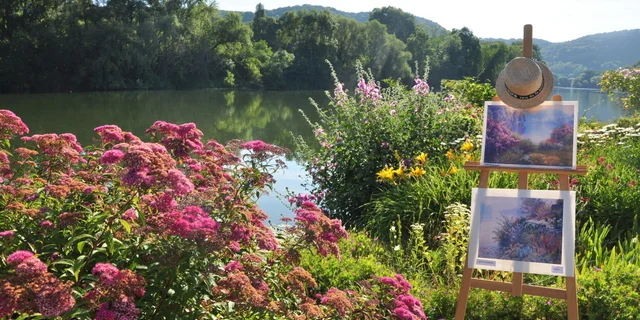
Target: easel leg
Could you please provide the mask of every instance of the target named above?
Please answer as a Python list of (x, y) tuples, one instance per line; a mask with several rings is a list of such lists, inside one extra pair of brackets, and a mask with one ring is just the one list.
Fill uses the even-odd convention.
[(522, 291), (523, 279), (523, 273), (519, 272), (514, 272), (512, 276), (512, 294), (513, 296), (518, 297), (523, 295)]
[(463, 273), (463, 277), (459, 295), (458, 296), (457, 306), (456, 309), (455, 320), (464, 320), (468, 299), (470, 288), (473, 269), (469, 268), (466, 262)]
[(566, 280), (567, 303), (568, 305), (568, 320), (579, 320), (578, 306), (577, 295), (576, 277), (567, 277)]

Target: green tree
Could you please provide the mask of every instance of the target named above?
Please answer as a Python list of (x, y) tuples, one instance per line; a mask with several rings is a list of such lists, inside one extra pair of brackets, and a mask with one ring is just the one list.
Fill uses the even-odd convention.
[(302, 11), (300, 12), (288, 12), (278, 19), (279, 29), (277, 33), (278, 41), (283, 45), (283, 49), (294, 54), (295, 59), (292, 65), (285, 73), (288, 88), (300, 88), (322, 89), (327, 88), (333, 83), (324, 60), (335, 61), (338, 44), (335, 35), (337, 28), (337, 21), (334, 15), (327, 11)]
[(620, 100), (625, 108), (630, 108), (637, 111), (640, 110), (640, 68), (628, 68), (626, 69), (606, 71), (602, 77), (600, 84), (602, 92), (607, 92), (612, 101), (618, 99), (614, 93), (622, 92), (625, 96), (620, 98)]
[(276, 20), (272, 17), (266, 16), (266, 11), (261, 3), (256, 6), (256, 10), (252, 21), (251, 26), (253, 33), (253, 40), (256, 41), (264, 40), (271, 48), (275, 48), (277, 45), (277, 38), (276, 33), (278, 28)]
[(415, 32), (416, 28), (415, 17), (411, 14), (400, 9), (389, 6), (388, 7), (376, 8), (370, 13), (369, 21), (376, 20), (388, 27), (387, 31), (395, 36), (399, 39), (404, 42)]
[(414, 60), (421, 63), (425, 61), (427, 57), (431, 58), (433, 54), (433, 50), (430, 43), (430, 38), (428, 34), (426, 29), (422, 27), (417, 27), (414, 33), (410, 35), (406, 42), (407, 51), (411, 53)]

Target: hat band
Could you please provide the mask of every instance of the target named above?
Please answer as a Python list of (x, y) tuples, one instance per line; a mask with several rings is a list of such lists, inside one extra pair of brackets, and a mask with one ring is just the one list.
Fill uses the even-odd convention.
[(534, 92), (528, 95), (519, 95), (513, 92), (507, 87), (506, 82), (505, 85), (504, 85), (508, 94), (514, 98), (522, 100), (526, 100), (531, 99), (535, 97), (542, 92), (542, 91), (544, 87), (544, 76), (542, 76), (542, 82), (540, 87)]

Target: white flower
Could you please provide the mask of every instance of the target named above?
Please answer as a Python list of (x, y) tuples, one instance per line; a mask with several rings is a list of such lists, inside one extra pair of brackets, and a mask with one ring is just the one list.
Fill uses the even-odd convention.
[(396, 230), (395, 226), (391, 226), (389, 230), (390, 230), (391, 233), (394, 233)]
[(399, 251), (401, 249), (400, 245), (396, 245), (393, 249), (395, 251)]

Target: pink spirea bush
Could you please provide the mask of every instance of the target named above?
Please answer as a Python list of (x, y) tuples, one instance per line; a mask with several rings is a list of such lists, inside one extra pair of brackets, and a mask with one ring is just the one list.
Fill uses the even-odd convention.
[[(0, 214), (0, 237), (6, 266), (0, 268), (0, 317), (13, 317), (20, 313), (33, 315), (39, 313), (46, 317), (106, 319), (190, 319), (196, 314), (222, 318), (239, 318), (259, 312), (267, 317), (295, 319), (347, 315), (367, 308), (354, 291), (334, 288), (316, 298), (318, 285), (311, 274), (299, 266), (300, 250), (311, 250), (323, 255), (341, 256), (337, 243), (348, 235), (340, 220), (328, 218), (312, 201), (322, 195), (295, 199), (295, 222), (278, 236), (267, 222), (267, 215), (257, 207), (255, 195), (267, 193), (274, 183), (274, 173), (285, 167), (282, 158), (288, 150), (258, 140), (248, 141), (232, 140), (226, 146), (214, 140), (202, 141), (203, 135), (193, 122), (180, 125), (157, 121), (146, 132), (152, 137), (147, 142), (113, 124), (95, 128), (95, 144), (82, 147), (73, 134), (39, 134), (21, 137), (25, 144), (15, 149), (3, 149), (7, 143), (0, 144)], [(12, 112), (0, 109), (0, 143), (29, 133), (28, 127)], [(379, 311), (392, 316), (394, 308), (404, 307), (388, 302)], [(369, 98), (376, 99), (376, 84), (364, 84)], [(228, 302), (236, 303), (233, 312), (226, 308)], [(412, 313), (416, 307), (401, 299)]]

